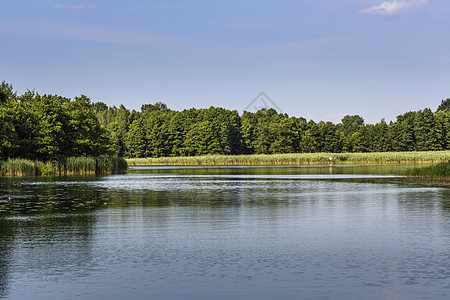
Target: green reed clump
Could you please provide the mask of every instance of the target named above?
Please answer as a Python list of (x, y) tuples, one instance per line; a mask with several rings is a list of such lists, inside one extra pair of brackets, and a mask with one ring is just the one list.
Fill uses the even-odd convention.
[(450, 163), (448, 162), (441, 162), (443, 163), (439, 163), (432, 165), (424, 167), (413, 168), (406, 170), (406, 175), (416, 177), (438, 178), (445, 178), (450, 179)]
[(49, 161), (45, 162), (22, 159), (10, 159), (6, 161), (0, 161), (0, 176), (24, 176), (47, 175), (90, 175), (99, 174), (122, 173), (126, 172), (128, 166), (125, 159), (117, 157), (71, 157), (58, 161)]
[(64, 173), (70, 175), (80, 175), (95, 174), (96, 170), (96, 158), (90, 157), (68, 157), (65, 162)]
[(1, 175), (6, 176), (32, 176), (37, 174), (37, 170), (35, 162), (30, 160), (24, 159), (8, 159), (7, 161), (3, 161), (1, 164), (1, 172), (0, 170)]
[(125, 173), (128, 167), (127, 161), (123, 158), (119, 157), (99, 157), (95, 159), (97, 164), (96, 167), (96, 173), (98, 174), (113, 173)]
[(71, 157), (66, 159), (65, 166), (65, 173), (68, 174), (79, 175), (100, 174), (121, 173), (126, 172), (128, 165), (125, 159), (118, 157), (111, 157), (104, 156), (100, 157)]

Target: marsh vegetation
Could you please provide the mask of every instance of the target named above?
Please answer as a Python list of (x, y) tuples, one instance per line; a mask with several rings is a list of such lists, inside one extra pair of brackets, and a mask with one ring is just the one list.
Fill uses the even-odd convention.
[(127, 163), (125, 159), (117, 157), (69, 157), (69, 158), (56, 161), (48, 161), (46, 162), (23, 159), (11, 159), (4, 161), (0, 161), (0, 176), (27, 176), (50, 175), (80, 175), (107, 174), (122, 173), (127, 170)]
[(391, 152), (359, 153), (314, 153), (292, 154), (276, 154), (268, 155), (264, 154), (254, 155), (211, 155), (191, 157), (171, 157), (149, 158), (131, 158), (127, 159), (128, 165), (306, 165), (331, 164), (335, 165), (356, 164), (388, 164), (411, 163), (429, 163), (447, 161), (450, 159), (450, 151), (425, 151), (421, 152)]

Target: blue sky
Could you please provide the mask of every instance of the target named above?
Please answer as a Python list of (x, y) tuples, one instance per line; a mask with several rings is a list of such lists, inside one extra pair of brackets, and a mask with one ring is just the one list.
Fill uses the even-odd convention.
[(358, 0), (239, 0), (144, 1), (140, 0), (117, 1), (111, 0), (2, 0), (0, 4), (0, 55), (1, 59), (0, 78), (12, 84), (19, 94), (31, 88), (42, 94), (51, 93), (72, 98), (84, 93), (94, 101), (102, 101), (112, 106), (123, 104), (130, 109), (139, 109), (141, 104), (162, 101), (172, 109), (197, 108), (216, 106), (242, 111), (263, 90), (285, 113), (310, 119), (338, 122), (345, 114), (359, 114), (369, 123), (377, 123), (384, 117), (388, 121), (405, 112), (429, 107), (435, 110), (442, 99), (450, 98), (450, 0), (406, 0), (402, 1)]

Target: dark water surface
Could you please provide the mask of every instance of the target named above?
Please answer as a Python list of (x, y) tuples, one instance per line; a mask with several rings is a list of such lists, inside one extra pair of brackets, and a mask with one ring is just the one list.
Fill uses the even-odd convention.
[(132, 168), (127, 175), (80, 177), (0, 178), (0, 299), (450, 299), (450, 190), (448, 185), (413, 183), (395, 175), (404, 167), (392, 166), (328, 167), (260, 167)]

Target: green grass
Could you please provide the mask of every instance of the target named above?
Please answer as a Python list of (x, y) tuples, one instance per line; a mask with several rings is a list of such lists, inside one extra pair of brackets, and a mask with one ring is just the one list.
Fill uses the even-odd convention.
[(320, 164), (329, 164), (329, 159), (331, 156), (333, 164), (386, 164), (409, 163), (429, 163), (446, 161), (450, 161), (450, 151), (426, 151), (422, 152), (386, 152), (364, 153), (316, 153), (294, 154), (252, 155), (239, 155), (235, 156), (227, 155), (214, 155), (187, 157), (172, 157), (150, 158), (133, 158), (127, 159), (128, 165), (297, 165)]
[(48, 175), (86, 175), (101, 174), (122, 173), (126, 172), (128, 166), (126, 160), (122, 158), (114, 157), (69, 157), (69, 158), (56, 162), (48, 162), (34, 161), (23, 159), (10, 159), (6, 161), (0, 161), (0, 176), (25, 176)]

